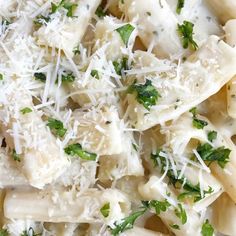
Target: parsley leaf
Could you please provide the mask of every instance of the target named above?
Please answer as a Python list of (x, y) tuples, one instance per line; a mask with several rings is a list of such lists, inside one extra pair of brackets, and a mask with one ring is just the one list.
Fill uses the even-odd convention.
[(24, 115), (28, 113), (31, 113), (32, 111), (32, 109), (28, 107), (24, 107), (26, 108), (23, 108), (19, 111)]
[(3, 80), (3, 74), (0, 74), (0, 80)]
[(185, 224), (187, 221), (187, 216), (186, 212), (183, 208), (181, 204), (178, 204), (178, 208), (175, 209), (175, 213), (178, 218), (180, 219), (182, 224)]
[(36, 80), (40, 80), (41, 82), (45, 82), (46, 80), (46, 75), (43, 73), (34, 73), (34, 76)]
[(120, 223), (115, 222), (115, 227), (111, 230), (111, 234), (114, 236), (116, 236), (125, 231), (129, 229), (132, 229), (134, 224), (136, 220), (146, 212), (148, 208), (144, 205), (140, 210), (133, 213), (123, 219), (122, 219)]
[(180, 229), (180, 226), (176, 224), (173, 224), (169, 226), (172, 228), (178, 230)]
[(122, 75), (122, 73), (123, 71), (128, 69), (128, 64), (127, 66), (128, 58), (125, 57), (124, 56), (120, 62), (116, 61), (113, 61), (113, 65), (115, 70), (118, 75)]
[(147, 79), (145, 83), (146, 84), (140, 84), (136, 85), (135, 82), (131, 85), (129, 87), (127, 90), (128, 93), (136, 93), (136, 98), (138, 102), (139, 103), (143, 105), (148, 111), (150, 110), (151, 106), (156, 105), (156, 101), (157, 102), (159, 97), (161, 97), (160, 95), (153, 85), (151, 81)]
[(36, 26), (40, 26), (45, 25), (50, 21), (50, 17), (48, 16), (38, 15), (34, 21), (33, 21)]
[(102, 208), (100, 210), (101, 213), (105, 218), (109, 216), (110, 210), (110, 203), (105, 203), (107, 204), (104, 204)]
[(49, 117), (47, 125), (50, 129), (56, 136), (63, 137), (67, 131), (66, 127), (65, 129), (63, 123), (60, 121), (56, 119), (50, 118)]
[(72, 144), (68, 146), (64, 149), (65, 153), (67, 153), (69, 155), (74, 156), (78, 156), (82, 159), (86, 160), (90, 160), (95, 161), (97, 157), (98, 156), (94, 153), (91, 153), (83, 150), (81, 145), (78, 143), (74, 144)]
[(0, 232), (0, 236), (9, 236), (10, 235), (7, 229), (1, 229)]
[(14, 161), (22, 162), (21, 161), (20, 155), (17, 154), (15, 150), (15, 148), (12, 153), (12, 157)]
[(201, 232), (202, 236), (213, 236), (214, 233), (214, 229), (211, 224), (210, 224), (208, 219), (207, 219), (202, 226)]
[(195, 118), (194, 117), (192, 123), (194, 127), (198, 129), (202, 129), (206, 126), (208, 125), (208, 121), (207, 123), (206, 121)]
[(120, 35), (121, 38), (123, 42), (127, 47), (130, 36), (134, 30), (135, 29), (131, 24), (127, 24), (121, 27), (116, 29), (116, 30)]
[(224, 168), (225, 166), (229, 161), (229, 156), (231, 152), (231, 150), (224, 147), (224, 146), (214, 149), (210, 144), (206, 143), (204, 144), (202, 144), (198, 145), (197, 150), (197, 151), (202, 159), (203, 160), (209, 162), (208, 166), (209, 165), (213, 162), (216, 161), (221, 168)]
[(184, 21), (182, 25), (178, 24), (178, 26), (177, 30), (182, 40), (182, 45), (184, 49), (188, 49), (186, 48), (190, 47), (194, 50), (197, 50), (198, 48), (198, 46), (196, 42), (194, 41), (193, 36), (193, 30), (194, 24), (188, 21)]
[(96, 79), (99, 80), (100, 78), (99, 79), (99, 74), (97, 70), (91, 70), (91, 71), (90, 75)]
[(208, 125), (208, 122), (203, 120), (198, 119), (197, 116), (197, 108), (195, 107), (190, 110), (188, 111), (191, 112), (193, 115), (193, 119), (192, 124), (195, 128), (199, 129), (203, 129), (204, 127)]
[(97, 7), (95, 14), (100, 18), (104, 18), (102, 17), (106, 16), (106, 14), (102, 6), (100, 6), (102, 5), (98, 6), (98, 9)]
[(61, 78), (62, 82), (74, 82), (75, 81), (75, 77), (72, 72), (69, 73), (64, 75), (64, 73)]
[(184, 6), (185, 0), (178, 0), (176, 11), (177, 14), (180, 14), (182, 9)]
[(66, 2), (64, 1), (66, 0), (61, 0), (61, 2), (57, 5), (53, 3), (51, 3), (51, 13), (49, 14), (52, 14), (59, 10), (59, 9), (63, 7), (64, 8), (67, 10), (67, 14), (65, 14), (69, 17), (73, 17), (73, 12), (78, 5), (74, 3)]
[(163, 212), (167, 211), (168, 207), (170, 207), (171, 206), (169, 202), (165, 199), (164, 201), (152, 200), (148, 202), (149, 206), (149, 207), (153, 207), (154, 208), (157, 215), (158, 215), (162, 212)]
[(217, 138), (217, 132), (215, 131), (211, 131), (207, 134), (209, 135), (207, 136), (209, 141), (211, 142)]

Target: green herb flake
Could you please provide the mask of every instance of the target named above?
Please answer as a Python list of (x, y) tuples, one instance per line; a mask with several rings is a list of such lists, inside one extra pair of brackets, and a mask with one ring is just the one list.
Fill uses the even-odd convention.
[(42, 236), (42, 233), (35, 233), (34, 229), (31, 227), (30, 226), (29, 230), (25, 230), (19, 235), (22, 236)]
[(66, 0), (61, 0), (61, 2), (57, 5), (53, 3), (51, 3), (51, 13), (49, 14), (52, 14), (59, 10), (61, 8), (63, 8), (67, 10), (67, 14), (65, 14), (69, 17), (73, 17), (73, 12), (76, 8), (78, 5), (74, 3), (66, 2), (64, 1)]
[(123, 74), (121, 73), (125, 71), (123, 70), (128, 70), (128, 58), (124, 57), (123, 57), (121, 61), (117, 62), (119, 61), (113, 61), (113, 65), (115, 70), (117, 74), (121, 76)]
[(192, 123), (194, 127), (198, 129), (202, 129), (209, 124), (207, 123), (209, 122), (195, 118), (194, 117)]
[(93, 69), (93, 71), (92, 69), (90, 75), (93, 77), (98, 80), (100, 79), (99, 76), (99, 75), (98, 71)]
[(190, 110), (188, 111), (193, 114), (193, 119), (192, 123), (193, 127), (197, 128), (198, 129), (202, 129), (209, 124), (208, 123), (208, 122), (197, 118), (197, 108), (195, 107)]
[(15, 148), (12, 152), (12, 157), (14, 161), (16, 161), (21, 162), (21, 158), (19, 154), (17, 154)]
[(172, 224), (171, 226), (170, 224), (170, 227), (176, 230), (180, 230), (180, 226), (176, 224)]
[(208, 219), (207, 219), (202, 226), (201, 232), (202, 236), (213, 236), (214, 233), (214, 229), (211, 224), (210, 224)]
[(0, 236), (10, 236), (10, 235), (7, 229), (1, 229), (0, 232)]
[(136, 81), (130, 86), (129, 87), (127, 90), (128, 93), (136, 93), (136, 98), (138, 102), (139, 103), (143, 105), (149, 112), (151, 107), (151, 106), (156, 105), (157, 102), (159, 97), (161, 97), (160, 95), (153, 85), (151, 81), (147, 79), (145, 83), (146, 84), (140, 84), (136, 85), (135, 83)]
[(119, 222), (115, 222), (115, 227), (111, 230), (111, 234), (114, 236), (118, 236), (121, 233), (127, 230), (132, 229), (135, 222), (138, 218), (144, 214), (147, 210), (148, 209), (146, 205), (144, 205), (140, 210), (135, 212), (131, 214), (127, 217), (126, 217)]
[(39, 15), (39, 17), (38, 15), (34, 21), (33, 21), (36, 26), (40, 26), (45, 25), (50, 21), (50, 17), (48, 16)]
[(0, 80), (3, 80), (3, 74), (0, 74)]
[(100, 210), (101, 213), (105, 218), (109, 216), (110, 210), (110, 203), (105, 203), (107, 204), (104, 204), (102, 208)]
[(149, 207), (153, 207), (154, 208), (157, 215), (158, 215), (162, 212), (168, 211), (166, 210), (171, 206), (169, 202), (165, 199), (164, 201), (153, 200), (149, 201)]
[(130, 36), (134, 30), (136, 28), (134, 27), (130, 24), (127, 24), (115, 30), (120, 34), (120, 36), (123, 42), (127, 47), (128, 43)]
[(46, 75), (43, 73), (34, 73), (34, 76), (36, 80), (40, 80), (42, 82), (46, 82)]
[(20, 112), (24, 115), (32, 112), (32, 109), (28, 107), (26, 107), (20, 110)]
[(209, 141), (212, 142), (217, 138), (217, 132), (215, 131), (210, 131), (207, 136)]
[(68, 146), (64, 149), (65, 153), (72, 156), (77, 156), (84, 160), (88, 160), (95, 161), (97, 157), (98, 156), (94, 153), (91, 153), (83, 150), (81, 145), (78, 143), (74, 144), (72, 144)]
[(63, 137), (67, 131), (67, 129), (65, 129), (63, 123), (60, 121), (56, 119), (50, 118), (49, 117), (47, 125), (50, 129), (56, 136)]
[(213, 162), (217, 162), (220, 167), (222, 168), (226, 167), (225, 166), (229, 161), (229, 156), (231, 152), (231, 150), (223, 146), (215, 149), (209, 144), (207, 143), (203, 144), (198, 145), (197, 150), (198, 153), (202, 159), (204, 161), (208, 162), (208, 166), (209, 165)]
[(61, 76), (61, 81), (64, 83), (70, 83), (75, 81), (75, 77), (71, 71), (70, 73), (64, 74)]
[(198, 48), (198, 46), (196, 42), (194, 41), (193, 36), (193, 30), (194, 24), (188, 21), (184, 21), (182, 25), (178, 24), (177, 30), (182, 40), (182, 45), (184, 49), (187, 49), (189, 47), (193, 49), (193, 50), (197, 50)]
[(185, 224), (187, 221), (187, 215), (185, 210), (183, 209), (182, 204), (178, 204), (178, 208), (175, 209), (175, 213), (178, 218), (180, 219), (182, 224)]
[(80, 55), (80, 50), (78, 45), (77, 47), (75, 47), (73, 51), (74, 55)]
[(100, 18), (104, 18), (102, 17), (106, 16), (106, 14), (102, 6), (100, 6), (102, 5), (98, 6), (98, 9), (97, 7), (95, 14)]
[(176, 13), (179, 14), (180, 14), (182, 9), (184, 6), (185, 0), (178, 0), (178, 1), (176, 9)]

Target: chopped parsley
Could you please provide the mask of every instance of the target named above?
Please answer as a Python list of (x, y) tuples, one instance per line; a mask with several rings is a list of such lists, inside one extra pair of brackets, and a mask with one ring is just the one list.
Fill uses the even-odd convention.
[(157, 215), (158, 215), (162, 212), (168, 211), (166, 210), (171, 206), (169, 202), (165, 199), (164, 201), (152, 200), (148, 202), (149, 209), (151, 207), (153, 207), (154, 208)]
[(193, 49), (193, 50), (197, 50), (198, 48), (198, 46), (196, 42), (194, 41), (193, 36), (193, 30), (194, 24), (188, 21), (184, 21), (182, 25), (178, 24), (177, 30), (182, 40), (182, 45), (184, 49), (187, 49), (189, 47)]
[(32, 112), (32, 109), (28, 107), (24, 107), (26, 108), (23, 108), (19, 111), (24, 115)]
[(99, 76), (99, 75), (98, 71), (93, 69), (93, 71), (92, 69), (90, 75), (93, 77), (98, 80), (100, 79)]
[(225, 166), (229, 161), (229, 156), (231, 152), (231, 150), (223, 146), (215, 149), (209, 144), (207, 143), (203, 144), (199, 144), (197, 148), (197, 151), (200, 156), (204, 161), (208, 162), (208, 166), (213, 162), (217, 162), (220, 167), (222, 168), (226, 167)]
[(178, 1), (176, 9), (176, 13), (179, 14), (180, 14), (182, 9), (184, 6), (185, 0), (178, 0)]
[(41, 27), (39, 26), (45, 25), (50, 21), (50, 17), (48, 16), (38, 15), (34, 21), (33, 21), (35, 25)]
[(98, 5), (98, 9), (97, 7), (95, 14), (100, 18), (104, 18), (102, 17), (106, 16), (106, 13), (101, 5), (99, 7)]
[(9, 236), (10, 235), (7, 229), (1, 229), (0, 232), (0, 236)]
[(120, 36), (123, 42), (127, 47), (128, 43), (130, 36), (134, 30), (136, 28), (134, 27), (130, 24), (127, 24), (115, 30), (120, 34)]
[(148, 111), (150, 110), (151, 106), (156, 105), (157, 102), (159, 97), (161, 97), (157, 90), (155, 88), (152, 84), (151, 80), (149, 80), (147, 79), (145, 83), (146, 84), (136, 84), (135, 85), (136, 81), (131, 85), (129, 87), (127, 90), (128, 93), (135, 93), (136, 95), (137, 102), (143, 105)]
[(75, 47), (73, 51), (74, 55), (80, 55), (80, 50), (78, 45), (77, 47)]
[(3, 80), (3, 74), (0, 74), (0, 80)]
[(61, 0), (61, 2), (57, 5), (53, 3), (51, 3), (51, 13), (49, 14), (52, 14), (59, 10), (61, 8), (63, 8), (67, 10), (67, 14), (65, 14), (69, 17), (73, 17), (73, 13), (75, 9), (78, 5), (74, 3), (66, 2), (64, 1), (66, 0)]
[(12, 157), (14, 161), (16, 161), (21, 162), (21, 158), (19, 154), (17, 154), (15, 148), (12, 152)]
[(173, 224), (169, 226), (172, 228), (178, 230), (180, 230), (180, 226), (176, 224)]
[(202, 236), (213, 236), (214, 233), (214, 229), (211, 224), (210, 224), (208, 219), (207, 219), (202, 226), (201, 232)]
[(42, 82), (46, 82), (46, 75), (43, 73), (34, 73), (34, 76), (36, 80), (40, 80)]
[(107, 204), (104, 204), (102, 208), (100, 210), (101, 213), (105, 218), (109, 216), (110, 210), (110, 203), (105, 203)]
[(188, 111), (191, 112), (193, 115), (193, 119), (192, 124), (195, 128), (199, 129), (203, 129), (204, 127), (208, 125), (208, 122), (203, 120), (198, 119), (197, 116), (197, 108), (195, 107), (190, 110)]
[(75, 77), (72, 72), (66, 74), (63, 74), (61, 77), (62, 82), (66, 82), (64, 83), (68, 82), (71, 83), (69, 82), (74, 82), (75, 81)]
[(148, 210), (148, 206), (145, 205), (147, 204), (143, 204), (143, 207), (140, 208), (140, 210), (133, 213), (123, 219), (119, 222), (115, 222), (115, 227), (111, 230), (111, 234), (114, 236), (116, 236), (125, 231), (133, 228), (133, 226), (136, 220), (141, 216)]
[(217, 132), (215, 131), (210, 131), (207, 136), (209, 141), (212, 142), (217, 138)]
[(128, 58), (124, 57), (123, 57), (121, 61), (113, 61), (113, 65), (115, 70), (118, 75), (122, 75), (122, 73), (123, 71), (128, 69), (128, 64), (127, 66), (128, 60)]
[(187, 221), (187, 215), (185, 210), (183, 209), (182, 204), (178, 204), (178, 208), (175, 209), (175, 213), (178, 218), (180, 219), (182, 224), (185, 224)]
[(66, 127), (65, 129), (63, 123), (60, 121), (56, 119), (50, 118), (48, 120), (47, 126), (49, 127), (53, 134), (57, 135), (55, 136), (63, 137), (67, 131)]
[(72, 144), (68, 146), (64, 149), (65, 153), (72, 156), (77, 156), (84, 160), (90, 160), (95, 161), (97, 157), (97, 154), (88, 152), (82, 149), (82, 146), (78, 143), (74, 144)]

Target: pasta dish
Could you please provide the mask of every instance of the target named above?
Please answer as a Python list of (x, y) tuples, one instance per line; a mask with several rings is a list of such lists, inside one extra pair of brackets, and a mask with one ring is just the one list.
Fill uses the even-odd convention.
[(0, 236), (227, 236), (236, 236), (236, 119), (236, 1), (231, 0), (51, 0), (0, 0), (0, 216)]

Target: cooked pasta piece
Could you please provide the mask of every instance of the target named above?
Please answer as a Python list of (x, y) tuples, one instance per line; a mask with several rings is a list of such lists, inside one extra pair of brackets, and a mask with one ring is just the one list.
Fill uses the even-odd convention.
[[(130, 86), (127, 96), (128, 104), (127, 111), (129, 115), (131, 124), (140, 130), (145, 130), (157, 124), (162, 124), (169, 120), (174, 119), (184, 112), (190, 109), (215, 93), (236, 74), (236, 51), (228, 45), (215, 36), (211, 36), (205, 44), (194, 54), (188, 58), (188, 60), (178, 65), (173, 64), (165, 60), (159, 60), (152, 55), (146, 52), (136, 51), (134, 57), (134, 65), (127, 74), (130, 75), (127, 80)], [(142, 95), (146, 89), (150, 89), (148, 95)], [(137, 82), (132, 85), (135, 81)]]
[[(90, 189), (82, 193), (71, 190), (69, 191), (52, 189), (53, 191), (48, 190), (41, 191), (37, 191), (33, 189), (16, 189), (7, 191), (4, 203), (4, 214), (6, 218), (15, 219), (31, 219), (36, 221), (57, 222), (84, 223), (107, 223), (108, 225), (114, 223), (114, 221), (122, 219), (126, 215), (127, 215), (130, 209), (130, 204), (126, 196), (116, 189), (99, 190), (95, 189)], [(105, 204), (109, 204), (109, 213), (106, 218), (101, 211), (101, 209)], [(36, 204), (38, 207), (34, 208)]]
[(234, 223), (234, 222), (236, 215), (236, 208), (235, 204), (226, 193), (224, 193), (214, 202), (213, 207), (213, 215), (212, 213), (213, 222), (216, 228), (219, 232), (223, 234), (232, 236), (235, 235), (236, 231), (236, 227)]
[(9, 79), (9, 82), (1, 86), (0, 97), (1, 108), (0, 109), (0, 126), (7, 144), (11, 149), (13, 157), (18, 167), (25, 175), (31, 185), (36, 187), (41, 188), (46, 184), (50, 183), (62, 174), (69, 164), (69, 162), (60, 144), (60, 140), (56, 139), (46, 126), (45, 122), (41, 118), (40, 112), (35, 110), (30, 93), (20, 85), (20, 79)]
[[(40, 45), (45, 45), (61, 49), (72, 58), (74, 49), (79, 43), (83, 36), (90, 21), (101, 1), (99, 0), (83, 0), (79, 1), (74, 1), (71, 11), (64, 5), (57, 1), (54, 6), (59, 6), (54, 9), (52, 8), (47, 10), (47, 15), (40, 21), (38, 17), (39, 22), (42, 26), (36, 32), (36, 36)], [(45, 22), (45, 18), (49, 20)]]

